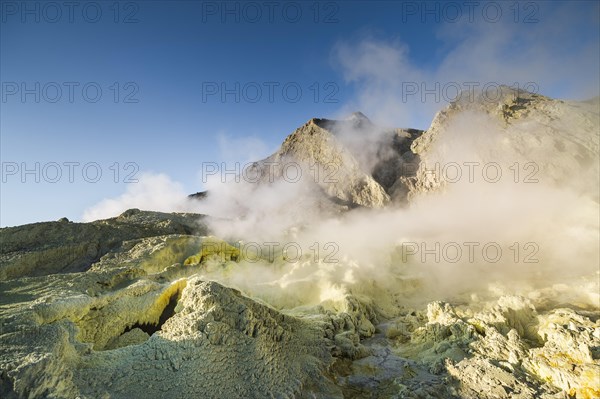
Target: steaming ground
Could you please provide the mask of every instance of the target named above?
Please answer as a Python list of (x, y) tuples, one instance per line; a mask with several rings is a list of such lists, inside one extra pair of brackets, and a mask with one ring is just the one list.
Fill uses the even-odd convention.
[(215, 176), (201, 200), (181, 205), (200, 214), (167, 214), (130, 210), (118, 217), (85, 224), (52, 222), (2, 229), (1, 304), (0, 394), (4, 397), (201, 397), (438, 398), (591, 398), (600, 396), (599, 195), (599, 101), (568, 102), (503, 87), (499, 98), (487, 93), (473, 99), (462, 99), (437, 114), (428, 131), (379, 127), (358, 112), (344, 122), (313, 118), (290, 135), (273, 155), (252, 165), (238, 183)]
[[(356, 267), (341, 267), (354, 276), (360, 274), (384, 281), (399, 270), (420, 276), (429, 289), (417, 293), (440, 299), (463, 292), (483, 290), (491, 283), (540, 286), (561, 282), (570, 277), (593, 276), (598, 270), (599, 209), (598, 202), (598, 102), (577, 103), (553, 100), (537, 95), (515, 91), (505, 87), (499, 101), (477, 98), (456, 103), (437, 115), (430, 129), (416, 139), (403, 137), (411, 149), (394, 165), (389, 151), (389, 129), (377, 128), (367, 120), (354, 118), (347, 122), (310, 122), (286, 139), (282, 150), (267, 159), (274, 164), (271, 173), (276, 179), (273, 184), (217, 183), (209, 187), (209, 198), (199, 208), (203, 213), (223, 216), (210, 224), (215, 234), (233, 241), (240, 240), (262, 244), (274, 241), (280, 249), (289, 242), (298, 243), (303, 253), (312, 252), (311, 247), (335, 243), (336, 259), (351, 259)], [(376, 166), (387, 163), (402, 171), (388, 188), (370, 179)], [(303, 180), (296, 182), (284, 178), (280, 165), (287, 162), (303, 164)], [(328, 165), (342, 178), (314, 180), (314, 170)], [(335, 285), (348, 286), (346, 272), (330, 281)], [(291, 141), (300, 142), (300, 150), (286, 144)], [(324, 142), (312, 139), (315, 129)], [(332, 133), (321, 131), (319, 124), (327, 126)], [(243, 209), (235, 208), (230, 204), (243, 204)], [(314, 192), (325, 192), (315, 199)], [(503, 252), (496, 257), (496, 247)]]

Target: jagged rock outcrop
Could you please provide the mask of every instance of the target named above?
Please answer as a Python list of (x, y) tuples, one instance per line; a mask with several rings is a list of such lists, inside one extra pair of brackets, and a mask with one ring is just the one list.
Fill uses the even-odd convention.
[(382, 207), (389, 202), (389, 197), (385, 191), (372, 177), (367, 171), (363, 170), (351, 152), (340, 143), (331, 131), (327, 121), (312, 119), (287, 137), (278, 151), (269, 157), (252, 165), (250, 174), (260, 174), (259, 183), (266, 183), (283, 178), (287, 178), (286, 172), (292, 169), (289, 164), (298, 165), (305, 182), (316, 185), (328, 197), (339, 203), (348, 207), (362, 206), (373, 207)]
[[(461, 382), (454, 392), (462, 397), (495, 398), (554, 398), (561, 390), (576, 398), (594, 398), (600, 396), (600, 360), (596, 349), (599, 343), (600, 326), (598, 319), (594, 322), (570, 309), (557, 309), (540, 315), (530, 301), (522, 297), (506, 296), (478, 311), (463, 305), (456, 309), (446, 303), (435, 302), (428, 304), (425, 321), (412, 326), (407, 338), (400, 341), (400, 353), (429, 367), (434, 375), (446, 370), (452, 378)], [(405, 323), (402, 317), (394, 323)], [(390, 335), (396, 340), (398, 335)]]
[[(436, 115), (430, 127), (412, 143), (411, 150), (420, 158), (419, 167), (414, 177), (400, 177), (398, 184), (409, 186), (411, 195), (435, 190), (446, 185), (449, 179), (442, 169), (450, 163), (458, 163), (465, 172), (468, 168), (463, 162), (478, 163), (476, 172), (481, 181), (482, 167), (496, 163), (490, 174), (490, 180), (494, 179), (496, 170), (500, 169), (504, 177), (527, 183), (540, 181), (560, 185), (581, 184), (582, 179), (573, 179), (573, 176), (586, 176), (594, 180), (599, 174), (598, 158), (600, 138), (598, 134), (600, 127), (600, 101), (598, 97), (589, 101), (564, 101), (504, 86), (479, 93), (473, 98), (466, 94)], [(595, 190), (596, 202), (598, 198), (597, 187), (587, 186), (574, 188), (580, 191)], [(454, 180), (454, 172), (450, 178)]]
[[(404, 203), (415, 195), (432, 191), (447, 185), (447, 174), (454, 176), (455, 170), (448, 172), (444, 169), (451, 164), (458, 165), (465, 181), (467, 171), (493, 179), (498, 170), (507, 178), (526, 183), (542, 181), (558, 185), (579, 184), (582, 179), (570, 179), (574, 174), (585, 175), (595, 179), (599, 172), (598, 159), (600, 141), (597, 133), (600, 128), (600, 101), (598, 97), (588, 101), (562, 101), (506, 86), (500, 86), (476, 94), (472, 99), (469, 93), (462, 93), (457, 100), (438, 113), (426, 131), (414, 129), (391, 129), (374, 125), (363, 113), (357, 112), (345, 120), (311, 119), (287, 137), (278, 151), (267, 158), (251, 165), (244, 174), (244, 180), (253, 184), (269, 184), (282, 180), (312, 184), (309, 193), (322, 193), (309, 202), (311, 206), (338, 211), (360, 207), (381, 208), (390, 203)], [(205, 191), (190, 195), (194, 199), (204, 200), (209, 194)], [(591, 187), (577, 187), (585, 191)], [(490, 171), (481, 169), (493, 166)], [(600, 198), (596, 189), (595, 199)]]
[[(303, 184), (309, 187), (302, 195), (310, 198), (309, 206), (335, 211), (346, 210), (358, 207), (381, 208), (393, 201), (404, 202), (409, 188), (399, 183), (394, 185), (400, 178), (413, 176), (418, 167), (418, 159), (410, 148), (413, 141), (423, 132), (416, 129), (389, 129), (376, 126), (360, 112), (356, 112), (345, 120), (333, 120), (314, 118), (310, 120), (287, 137), (277, 151), (267, 158), (253, 163), (243, 172), (241, 181), (254, 185), (266, 185), (283, 181), (293, 184)], [(207, 198), (208, 192), (204, 191), (189, 195), (192, 199), (203, 200)]]

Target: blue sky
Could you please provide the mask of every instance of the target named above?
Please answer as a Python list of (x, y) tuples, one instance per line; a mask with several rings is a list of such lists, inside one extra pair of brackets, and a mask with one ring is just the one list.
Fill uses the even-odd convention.
[[(425, 129), (436, 111), (445, 105), (447, 96), (408, 94), (407, 87), (424, 87), (439, 91), (469, 82), (531, 85), (541, 93), (559, 98), (582, 99), (598, 95), (599, 45), (599, 2), (481, 2), (472, 10), (463, 2), (326, 1), (264, 2), (136, 1), (75, 1), (71, 9), (62, 2), (2, 1), (0, 29), (0, 78), (2, 85), (0, 112), (2, 179), (0, 198), (0, 226), (7, 226), (67, 217), (76, 221), (102, 200), (160, 196), (165, 189), (187, 194), (203, 189), (200, 173), (202, 162), (245, 161), (270, 154), (288, 134), (312, 117), (339, 117), (358, 109), (382, 124)], [(143, 203), (121, 201), (122, 206), (169, 207)], [(137, 183), (126, 181), (130, 173)]]

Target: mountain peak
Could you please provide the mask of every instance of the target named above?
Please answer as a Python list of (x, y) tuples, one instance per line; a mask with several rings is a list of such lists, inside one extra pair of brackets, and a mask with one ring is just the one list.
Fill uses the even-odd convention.
[(369, 118), (365, 116), (362, 112), (358, 111), (354, 112), (346, 119), (349, 121), (368, 122), (370, 123), (371, 122)]

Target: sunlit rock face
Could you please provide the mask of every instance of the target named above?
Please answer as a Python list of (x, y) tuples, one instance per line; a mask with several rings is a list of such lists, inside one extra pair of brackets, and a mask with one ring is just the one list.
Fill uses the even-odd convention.
[[(598, 102), (565, 102), (529, 93), (508, 91), (496, 99), (463, 99), (438, 114), (428, 131), (381, 128), (358, 113), (343, 121), (312, 119), (289, 136), (275, 154), (253, 166), (259, 178), (253, 184), (269, 198), (269, 187), (285, 176), (285, 161), (295, 161), (309, 177), (336, 169), (338, 180), (314, 179), (285, 204), (287, 210), (300, 216), (298, 225), (277, 222), (281, 215), (265, 204), (257, 213), (228, 218), (131, 210), (115, 218), (88, 223), (50, 222), (0, 229), (0, 398), (148, 398), (152, 397), (255, 398), (600, 398), (600, 299), (598, 283)], [(485, 262), (479, 258), (451, 263), (398, 252), (398, 242), (422, 239), (489, 237), (513, 245), (508, 231), (539, 245), (535, 263)], [(452, 182), (448, 175), (432, 173), (434, 163), (496, 162), (505, 174), (517, 162), (519, 174), (504, 183)], [(293, 240), (305, 249), (335, 232), (337, 249), (318, 256), (312, 250), (297, 255), (278, 248), (268, 254), (250, 245), (253, 232), (264, 231), (265, 224), (283, 228), (268, 231), (283, 243)], [(521, 189), (521, 180), (528, 177), (540, 181)], [(218, 234), (224, 223), (231, 227), (226, 237)], [(273, 163), (273, 171), (266, 173), (265, 162)], [(221, 193), (213, 190), (202, 202)], [(245, 216), (254, 229), (245, 230)]]
[[(402, 176), (412, 176), (416, 171), (415, 155), (410, 148), (412, 142), (422, 134), (422, 130), (383, 128), (375, 125), (361, 113), (355, 113), (347, 120), (333, 120), (313, 118), (296, 130), (285, 139), (278, 151), (267, 158), (252, 164), (243, 173), (243, 182), (258, 186), (280, 183), (287, 184), (295, 189), (299, 186), (307, 186), (309, 194), (303, 191), (304, 196), (313, 199), (311, 205), (335, 211), (342, 211), (358, 207), (381, 208), (393, 201), (405, 201), (407, 192), (395, 182)], [(198, 194), (196, 198), (203, 199)]]
[[(415, 177), (409, 181), (413, 192), (430, 191), (445, 185), (455, 177), (442, 173), (428, 173), (438, 163), (447, 164), (451, 162), (478, 162), (483, 165), (495, 162), (502, 166), (502, 172), (511, 174), (511, 178), (527, 182), (543, 177), (545, 181), (563, 185), (571, 185), (578, 191), (592, 191), (598, 201), (598, 186), (590, 183), (600, 173), (597, 159), (600, 139), (598, 134), (599, 98), (581, 102), (556, 100), (537, 94), (502, 86), (498, 89), (480, 93), (473, 99), (466, 94), (436, 115), (429, 129), (412, 143), (411, 150), (420, 156), (421, 162)], [(481, 170), (474, 167), (476, 174), (481, 174)]]

